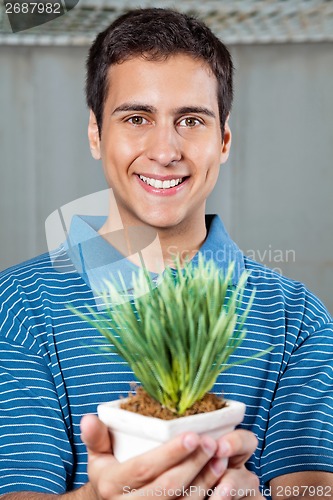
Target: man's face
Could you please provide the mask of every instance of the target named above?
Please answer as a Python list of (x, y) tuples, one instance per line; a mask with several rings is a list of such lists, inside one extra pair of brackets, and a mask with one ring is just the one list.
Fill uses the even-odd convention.
[(90, 146), (94, 157), (102, 159), (106, 179), (114, 194), (124, 224), (147, 224), (158, 229), (183, 229), (191, 227), (204, 219), (205, 203), (216, 182), (220, 164), (227, 160), (230, 143), (230, 131), (226, 124), (224, 143), (222, 143), (217, 97), (217, 80), (205, 63), (185, 55), (175, 55), (163, 61), (150, 61), (137, 57), (111, 67), (109, 71), (109, 90), (104, 109), (102, 133), (99, 141), (95, 117), (92, 112), (89, 127)]

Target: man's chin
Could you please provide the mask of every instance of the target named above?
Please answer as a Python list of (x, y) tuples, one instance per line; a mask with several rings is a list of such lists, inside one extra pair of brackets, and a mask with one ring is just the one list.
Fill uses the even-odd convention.
[(186, 223), (184, 215), (180, 213), (171, 213), (170, 207), (169, 209), (165, 208), (165, 210), (155, 210), (151, 207), (145, 207), (145, 211), (135, 212), (127, 212), (126, 215), (121, 213), (121, 217), (124, 225), (131, 226), (148, 226), (155, 229), (156, 231), (163, 232), (173, 231), (179, 227), (185, 227)]
[(162, 232), (172, 231), (178, 227), (182, 222), (183, 221), (179, 218), (175, 217), (174, 218), (168, 217), (162, 216), (164, 217), (150, 217), (146, 219), (143, 223), (148, 225), (158, 231), (164, 231)]

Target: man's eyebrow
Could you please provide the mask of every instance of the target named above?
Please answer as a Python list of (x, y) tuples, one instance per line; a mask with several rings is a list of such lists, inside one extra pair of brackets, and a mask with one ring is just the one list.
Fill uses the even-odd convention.
[[(128, 102), (130, 103), (124, 103), (118, 106), (113, 110), (112, 114), (115, 114), (123, 112), (136, 112), (157, 113), (157, 109), (153, 106), (141, 103), (133, 102), (134, 103)], [(208, 116), (214, 118), (216, 117), (215, 113), (210, 109), (205, 107), (199, 106), (182, 106), (184, 107), (176, 108), (172, 111), (175, 115), (200, 114)]]
[(175, 114), (179, 115), (194, 114), (201, 114), (214, 118), (216, 117), (215, 113), (210, 109), (205, 107), (195, 106), (184, 106), (186, 107), (177, 108), (174, 110)]
[(113, 114), (124, 112), (137, 112), (156, 113), (156, 110), (157, 111), (155, 107), (140, 103), (134, 103), (124, 103), (115, 108), (112, 113)]

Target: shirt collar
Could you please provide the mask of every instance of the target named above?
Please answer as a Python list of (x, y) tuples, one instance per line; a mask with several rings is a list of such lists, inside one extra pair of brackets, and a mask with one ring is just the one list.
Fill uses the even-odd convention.
[(225, 228), (222, 221), (218, 215), (206, 215), (207, 236), (199, 251), (192, 260), (193, 264), (197, 264), (200, 253), (204, 256), (205, 260), (213, 260), (215, 264), (223, 273), (224, 276), (227, 271), (229, 264), (234, 261), (235, 264), (234, 271), (232, 278), (232, 284), (237, 285), (242, 274), (245, 270), (244, 260), (244, 256), (242, 252), (236, 244), (230, 237)]
[[(132, 289), (132, 278), (138, 272), (139, 268), (127, 259), (98, 234), (98, 231), (106, 221), (106, 216), (79, 216), (75, 215), (72, 220), (68, 238), (65, 247), (77, 271), (92, 290), (99, 295), (106, 290), (106, 280), (121, 282), (118, 279), (120, 271), (130, 293)], [(195, 266), (201, 253), (206, 260), (212, 260), (225, 275), (230, 262), (235, 261), (235, 266), (232, 281), (233, 286), (237, 284), (243, 271), (245, 270), (243, 254), (236, 244), (232, 241), (218, 215), (206, 215), (207, 236), (199, 251), (191, 261)], [(157, 281), (158, 275), (152, 275), (153, 280)]]
[(110, 281), (123, 289), (120, 278), (120, 274), (126, 285), (129, 292), (132, 288), (133, 273), (138, 273), (138, 267), (136, 266), (98, 234), (98, 230), (103, 226), (107, 218), (106, 216), (80, 216), (76, 215), (72, 219), (69, 234), (66, 243), (65, 248), (74, 266), (86, 283), (93, 291), (97, 297), (107, 290), (106, 282)]

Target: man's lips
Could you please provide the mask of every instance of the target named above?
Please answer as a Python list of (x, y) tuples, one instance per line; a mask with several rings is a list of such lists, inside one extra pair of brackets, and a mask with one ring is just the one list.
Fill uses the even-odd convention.
[(149, 173), (139, 172), (141, 173), (137, 173), (136, 175), (158, 180), (163, 180), (161, 181), (188, 177), (188, 175), (179, 173), (179, 174), (162, 175)]
[(164, 176), (154, 175), (154, 177), (142, 174), (137, 174), (140, 184), (144, 187), (146, 191), (154, 193), (163, 194), (173, 194), (177, 192), (183, 185), (187, 180), (190, 176), (178, 176), (172, 175)]
[(182, 183), (184, 178), (182, 177), (175, 177), (167, 179), (168, 178), (157, 178), (141, 175), (139, 173), (139, 177), (142, 181), (151, 186), (158, 189), (169, 189), (178, 185)]

